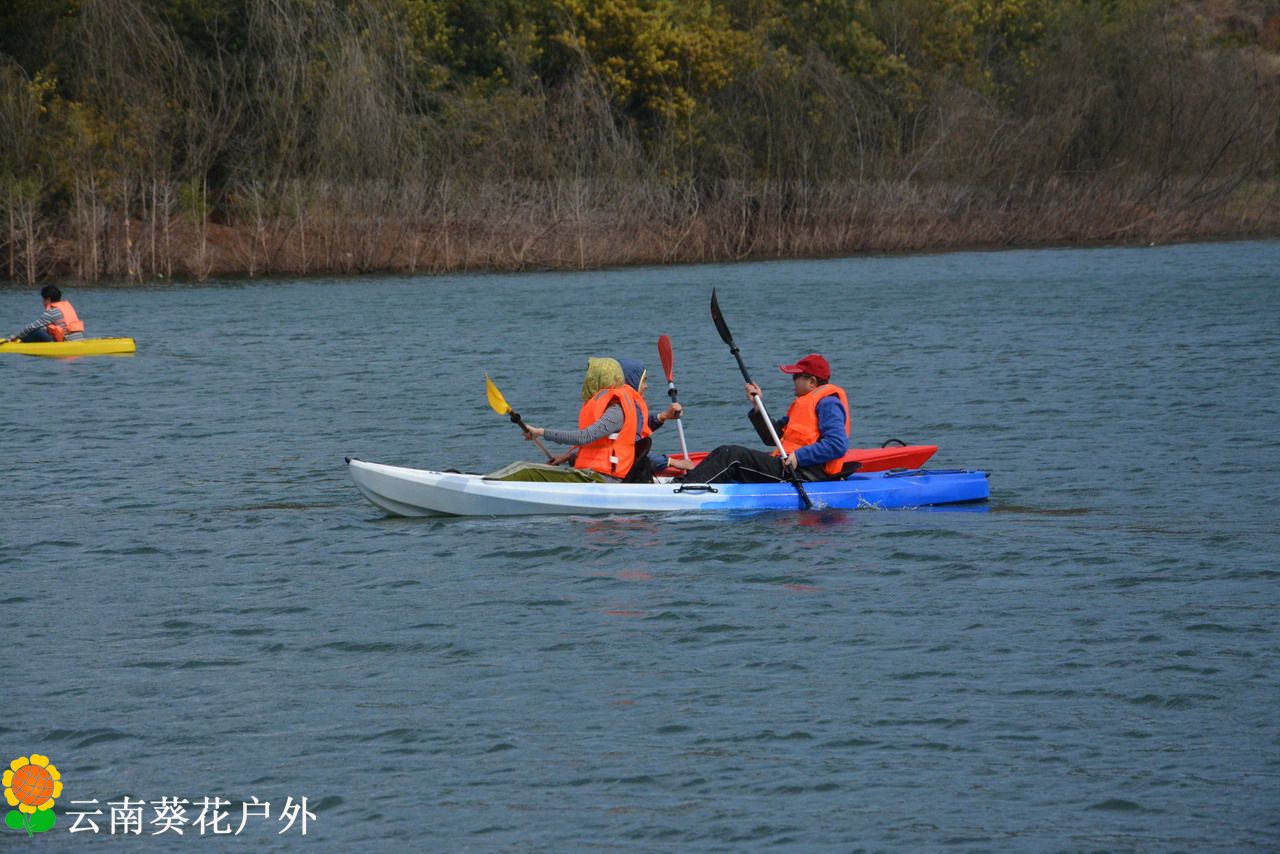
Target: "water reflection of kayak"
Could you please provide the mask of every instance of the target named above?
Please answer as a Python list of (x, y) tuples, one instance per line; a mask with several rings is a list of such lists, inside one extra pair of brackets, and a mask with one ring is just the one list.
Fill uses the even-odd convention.
[(12, 353), (26, 355), (48, 357), (74, 357), (104, 355), (121, 355), (134, 353), (136, 349), (135, 341), (131, 338), (86, 338), (56, 342), (35, 342), (31, 343), (0, 341), (0, 353)]
[[(655, 483), (637, 484), (582, 482), (537, 482), (494, 479), (485, 475), (413, 469), (348, 459), (349, 471), (359, 491), (373, 504), (397, 516), (461, 515), (602, 514), (625, 512), (799, 510), (802, 506), (797, 490), (789, 483), (740, 484), (736, 483), (707, 485), (677, 482), (664, 477)], [(984, 501), (990, 496), (986, 473), (979, 471), (913, 469), (852, 474), (841, 480), (804, 483), (804, 488), (816, 509), (903, 509)]]

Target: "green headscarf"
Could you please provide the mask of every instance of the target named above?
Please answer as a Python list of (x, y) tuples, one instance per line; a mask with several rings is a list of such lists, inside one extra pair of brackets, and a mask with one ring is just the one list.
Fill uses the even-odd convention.
[(612, 358), (602, 358), (590, 357), (588, 361), (588, 365), (582, 388), (582, 398), (584, 402), (589, 400), (602, 389), (615, 387), (624, 383), (624, 374), (618, 361)]

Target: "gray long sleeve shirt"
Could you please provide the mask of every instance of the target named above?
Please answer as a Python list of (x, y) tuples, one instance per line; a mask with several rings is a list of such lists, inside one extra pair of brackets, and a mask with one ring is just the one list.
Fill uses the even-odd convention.
[(543, 438), (558, 444), (583, 446), (621, 430), (626, 420), (620, 404), (614, 403), (608, 406), (600, 419), (582, 429), (570, 431), (562, 430), (544, 429)]

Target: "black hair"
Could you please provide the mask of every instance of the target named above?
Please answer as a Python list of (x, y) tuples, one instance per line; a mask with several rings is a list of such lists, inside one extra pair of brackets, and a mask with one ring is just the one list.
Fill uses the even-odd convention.
[(61, 300), (62, 296), (60, 289), (53, 285), (46, 285), (41, 290), (41, 294), (42, 298), (53, 302), (57, 302)]

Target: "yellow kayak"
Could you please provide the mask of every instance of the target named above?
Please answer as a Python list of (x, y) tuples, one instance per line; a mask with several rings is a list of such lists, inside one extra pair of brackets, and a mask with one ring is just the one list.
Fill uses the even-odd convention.
[(133, 354), (136, 349), (135, 341), (131, 338), (87, 338), (58, 342), (39, 342), (31, 343), (0, 341), (0, 353), (12, 353), (35, 356), (50, 357), (77, 357), (84, 356)]

